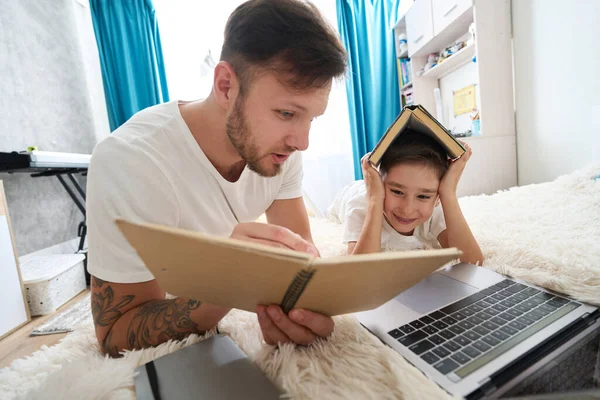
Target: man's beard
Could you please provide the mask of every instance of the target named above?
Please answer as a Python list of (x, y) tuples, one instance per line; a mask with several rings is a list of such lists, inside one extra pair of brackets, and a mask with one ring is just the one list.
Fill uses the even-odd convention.
[(259, 155), (258, 149), (253, 141), (253, 136), (248, 127), (244, 112), (243, 99), (241, 95), (237, 97), (232, 113), (227, 117), (226, 126), (226, 131), (229, 138), (234, 147), (242, 158), (246, 163), (249, 169), (264, 177), (273, 177), (279, 174), (281, 170), (282, 164), (271, 163), (269, 168), (261, 165), (261, 161), (271, 154)]

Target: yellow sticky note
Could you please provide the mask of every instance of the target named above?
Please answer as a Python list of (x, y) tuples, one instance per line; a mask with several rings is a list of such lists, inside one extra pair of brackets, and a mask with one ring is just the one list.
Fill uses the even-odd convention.
[(453, 107), (455, 116), (464, 114), (469, 113), (476, 107), (476, 94), (475, 85), (471, 85), (454, 92), (453, 97)]

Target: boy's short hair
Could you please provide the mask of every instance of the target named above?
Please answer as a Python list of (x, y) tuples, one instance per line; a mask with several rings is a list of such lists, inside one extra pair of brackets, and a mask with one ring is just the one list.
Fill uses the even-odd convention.
[(258, 73), (270, 71), (276, 72), (281, 82), (287, 86), (299, 91), (326, 86), (333, 78), (341, 77), (346, 72), (347, 58), (346, 52), (336, 33), (313, 4), (303, 0), (250, 0), (240, 5), (230, 16), (225, 27), (224, 42), (220, 59), (229, 63), (233, 68), (240, 82), (240, 95), (244, 94), (251, 84), (253, 77)]
[(436, 172), (440, 180), (448, 168), (448, 159), (447, 154), (443, 147), (434, 139), (426, 135), (407, 128), (405, 131), (400, 134), (384, 154), (380, 166), (380, 171), (382, 176), (394, 166), (403, 163), (423, 164), (433, 168)]

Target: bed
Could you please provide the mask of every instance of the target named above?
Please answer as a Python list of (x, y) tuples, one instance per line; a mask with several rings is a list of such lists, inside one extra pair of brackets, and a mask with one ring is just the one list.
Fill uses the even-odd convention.
[[(510, 276), (563, 293), (584, 302), (600, 306), (600, 169), (600, 164), (595, 164), (561, 177), (551, 182), (514, 188), (494, 194), (460, 198), (462, 209), (484, 253), (485, 267)], [(305, 348), (288, 345), (277, 347), (264, 345), (254, 314), (233, 310), (219, 325), (221, 331), (229, 334), (265, 374), (292, 398), (311, 399), (377, 398), (388, 399), (442, 399), (451, 397), (402, 358), (363, 329), (352, 315), (336, 317), (336, 329), (330, 339)], [(133, 383), (134, 370), (138, 365), (203, 339), (195, 334), (180, 342), (169, 342), (155, 348), (126, 353), (122, 359), (108, 359), (99, 354), (91, 320), (87, 324), (69, 335), (58, 345), (40, 350), (28, 358), (17, 360), (9, 367), (0, 372), (0, 398), (11, 398), (18, 395), (32, 398), (83, 398), (135, 398)], [(338, 198), (327, 218), (310, 218), (315, 243), (324, 257), (344, 253), (345, 247), (341, 242), (343, 227), (335, 218), (344, 204)]]

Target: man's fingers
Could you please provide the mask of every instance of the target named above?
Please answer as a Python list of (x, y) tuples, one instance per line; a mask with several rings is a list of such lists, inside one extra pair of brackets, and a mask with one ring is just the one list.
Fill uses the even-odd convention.
[(324, 338), (328, 337), (333, 331), (335, 324), (331, 318), (321, 314), (302, 309), (295, 309), (290, 311), (289, 318), (294, 322), (305, 327), (317, 336)]
[[(291, 248), (281, 243), (262, 239), (254, 238), (250, 238), (250, 241), (261, 244), (273, 247), (276, 247), (290, 250)], [(240, 237), (232, 236), (232, 238), (247, 240), (248, 240), (248, 237)]]
[(280, 343), (287, 343), (291, 341), (275, 324), (269, 315), (267, 311), (267, 307), (260, 305), (257, 308), (257, 313), (259, 324), (261, 328), (262, 333), (266, 343), (270, 345), (274, 345)]
[(295, 343), (302, 345), (309, 345), (316, 339), (315, 334), (305, 327), (290, 320), (288, 316), (284, 314), (280, 307), (272, 305), (267, 308), (267, 311), (272, 320), (279, 330)]
[(232, 234), (232, 235), (247, 237), (266, 237), (265, 233), (261, 235), (260, 232), (265, 231), (267, 224), (256, 222), (249, 222), (247, 223), (240, 223), (236, 225)]
[(267, 307), (260, 305), (257, 308), (257, 314), (265, 342), (269, 344), (274, 344), (292, 342), (302, 345), (309, 345), (318, 337), (326, 338), (333, 332), (334, 326), (334, 321), (329, 317), (316, 313), (302, 309), (295, 309), (290, 312), (289, 315), (285, 315), (279, 306), (273, 305)]
[(318, 256), (319, 252), (314, 245), (305, 240), (299, 235), (284, 227), (270, 224), (258, 223), (240, 223), (235, 228), (232, 237), (239, 238), (248, 238), (248, 240), (261, 241), (266, 244), (272, 244), (268, 242), (280, 243), (290, 249), (305, 252), (313, 255)]
[(261, 305), (258, 305), (256, 311), (258, 319), (262, 334), (264, 339), (267, 344), (272, 345), (276, 344), (270, 337), (263, 327), (263, 325), (267, 325), (267, 322), (263, 320), (269, 316), (266, 316), (266, 307)]

